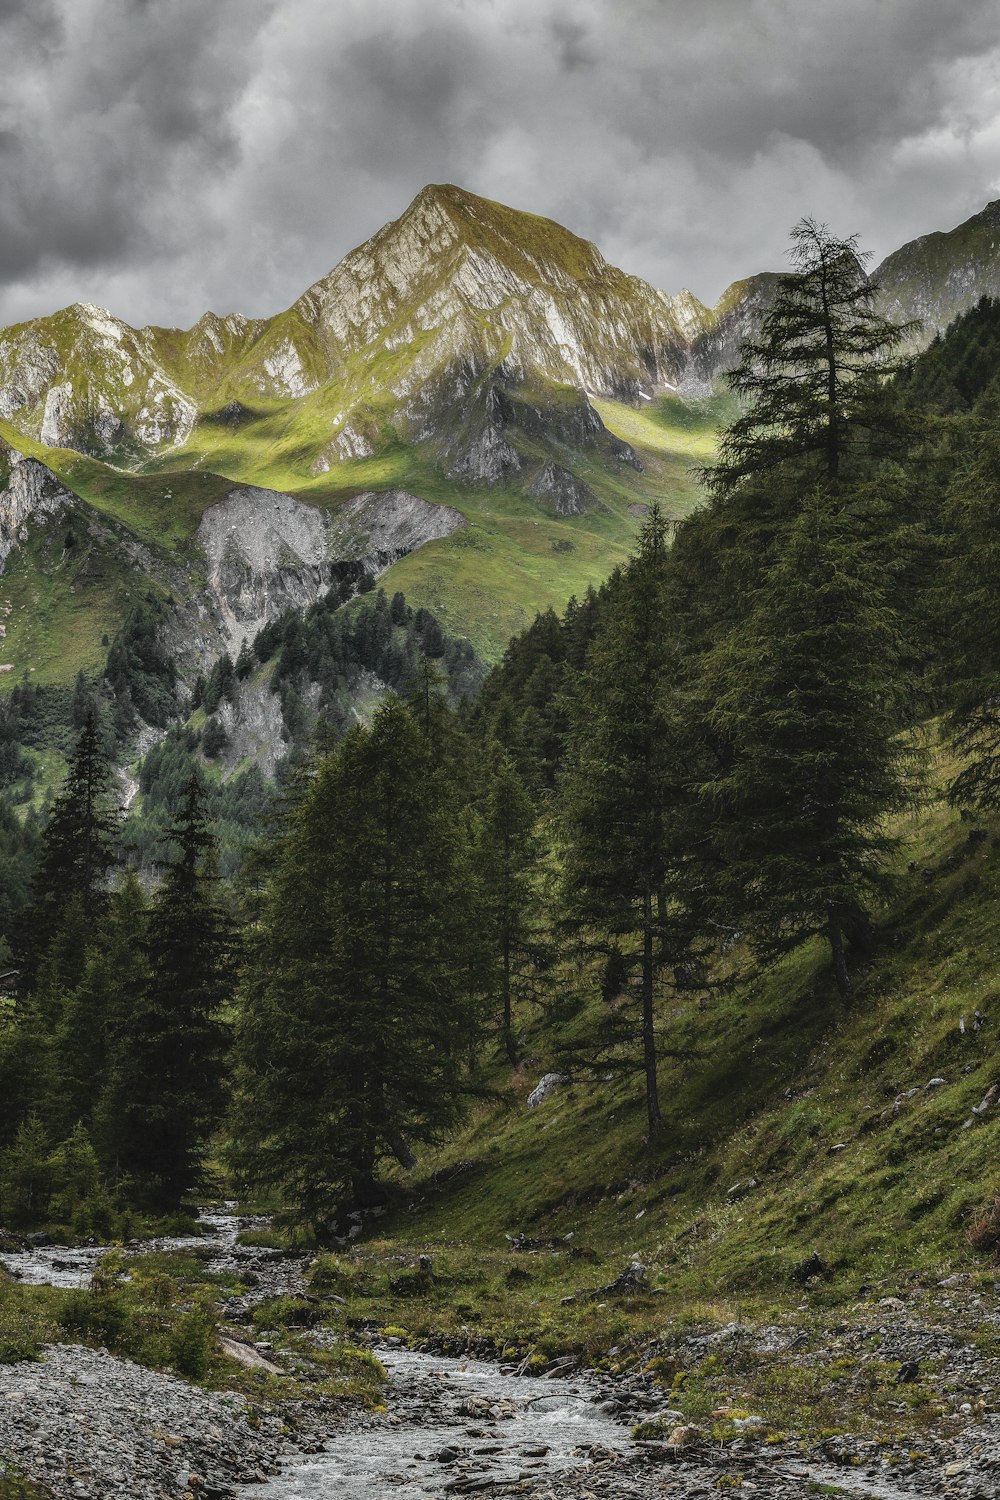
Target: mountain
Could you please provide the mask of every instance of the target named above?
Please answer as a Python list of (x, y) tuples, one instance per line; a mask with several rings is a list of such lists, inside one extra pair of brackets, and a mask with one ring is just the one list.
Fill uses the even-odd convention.
[(672, 297), (607, 264), (596, 247), (549, 220), (522, 214), (450, 186), (425, 188), (400, 218), (386, 226), (276, 318), (258, 321), (207, 314), (188, 332), (156, 328), (133, 330), (99, 307), (81, 305), (6, 330), (0, 345), (0, 415), (41, 442), (132, 465), (140, 456), (184, 449), (197, 422), (233, 426), (252, 420), (261, 404), (321, 396), (325, 428), (310, 467), (317, 472), (340, 460), (369, 456), (389, 416), (416, 442), (438, 436), (446, 426), (438, 406), (470, 395), (492, 377), (511, 384), (549, 383), (625, 401), (649, 400), (653, 391), (682, 384), (693, 341), (714, 326), (714, 316), (687, 291)]
[(888, 317), (901, 321), (917, 321), (914, 343), (923, 344), (942, 331), (960, 314), (977, 303), (982, 296), (1000, 297), (1000, 199), (989, 203), (983, 210), (949, 232), (935, 232), (916, 238), (888, 256), (874, 272), (881, 289), (881, 308)]
[[(705, 401), (770, 303), (775, 277), (767, 273), (734, 283), (712, 309), (685, 290), (672, 296), (609, 264), (595, 246), (550, 220), (514, 210), (449, 185), (433, 185), (284, 311), (266, 320), (206, 313), (191, 329), (132, 328), (103, 309), (81, 303), (0, 332), (0, 439), (8, 456), (0, 465), (0, 558), (10, 624), (3, 649), (10, 672), (63, 681), (101, 661), (101, 643), (144, 589), (172, 600), (167, 631), (187, 673), (239, 642), (247, 628), (321, 594), (349, 534), (356, 554), (393, 568), (394, 584), (491, 659), (535, 611), (599, 582), (629, 550), (644, 508), (654, 497), (679, 516), (698, 500), (693, 466), (710, 458), (718, 404)], [(924, 320), (924, 339), (986, 291), (1000, 291), (996, 237), (1000, 203), (955, 230), (926, 236), (894, 253), (879, 269), (886, 312)], [(423, 523), (383, 546), (378, 539), (400, 507), (425, 506)], [(280, 513), (322, 541), (304, 552), (263, 518)], [(218, 528), (226, 526), (238, 553), (241, 536), (267, 540), (220, 569)], [(59, 544), (63, 510), (75, 513), (76, 551)], [(345, 527), (335, 518), (359, 497), (370, 497)], [(358, 516), (371, 528), (371, 540), (360, 538)]]

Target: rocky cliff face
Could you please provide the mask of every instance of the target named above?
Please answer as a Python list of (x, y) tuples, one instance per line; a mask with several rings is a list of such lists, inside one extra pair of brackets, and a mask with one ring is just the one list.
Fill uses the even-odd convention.
[(77, 303), (52, 317), (6, 330), (0, 338), (0, 416), (47, 445), (126, 461), (148, 452), (183, 445), (197, 417), (197, 405), (160, 363), (149, 330), (133, 330), (102, 308)]
[(914, 321), (916, 325), (910, 342), (918, 346), (926, 345), (936, 333), (943, 331), (954, 318), (976, 304), (982, 296), (1000, 297), (1000, 199), (948, 233), (931, 233), (911, 241), (885, 259), (874, 274), (880, 288), (881, 308), (889, 318), (903, 322)]
[(191, 671), (205, 667), (227, 649), (233, 657), (267, 623), (292, 608), (303, 610), (326, 594), (334, 582), (358, 583), (363, 573), (376, 578), (401, 557), (432, 540), (445, 537), (466, 524), (460, 513), (450, 507), (433, 505), (406, 491), (361, 494), (331, 513), (272, 490), (239, 485), (204, 513), (196, 537), (205, 565), (204, 583), (179, 605), (165, 627), (168, 643), (182, 666)]
[(26, 540), (29, 526), (56, 516), (77, 504), (77, 499), (46, 466), (34, 459), (27, 458), (0, 438), (0, 574), (11, 553), (20, 541)]

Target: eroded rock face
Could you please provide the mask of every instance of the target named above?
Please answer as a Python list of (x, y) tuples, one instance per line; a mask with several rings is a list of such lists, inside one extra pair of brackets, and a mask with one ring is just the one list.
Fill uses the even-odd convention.
[(74, 504), (77, 498), (62, 485), (55, 474), (39, 461), (26, 457), (0, 440), (0, 573), (19, 541), (26, 539), (28, 523), (57, 515)]
[(460, 511), (448, 506), (433, 504), (405, 490), (393, 490), (388, 492), (362, 494), (347, 502), (329, 518), (330, 543), (343, 560), (360, 560), (370, 564), (369, 571), (379, 574), (401, 557), (432, 541), (447, 537), (467, 525)]
[(240, 485), (204, 513), (197, 535), (207, 563), (206, 588), (184, 611), (183, 628), (172, 632), (181, 655), (192, 655), (202, 665), (226, 650), (235, 655), (245, 641), (252, 641), (261, 627), (290, 608), (304, 609), (326, 594), (334, 581), (355, 580), (364, 572), (377, 576), (399, 558), (434, 539), (446, 537), (466, 523), (459, 512), (449, 507), (434, 505), (404, 490), (358, 495), (332, 514), (276, 491)]
[(560, 465), (550, 461), (545, 463), (529, 487), (529, 494), (544, 501), (555, 514), (565, 516), (580, 515), (595, 508), (598, 503), (595, 495), (586, 484)]

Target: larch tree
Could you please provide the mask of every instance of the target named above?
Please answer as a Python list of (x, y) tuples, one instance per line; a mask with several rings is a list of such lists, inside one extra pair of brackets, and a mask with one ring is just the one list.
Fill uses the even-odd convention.
[(712, 492), (727, 494), (747, 480), (789, 465), (807, 479), (839, 480), (853, 450), (877, 436), (883, 443), (900, 433), (902, 418), (888, 381), (902, 365), (893, 356), (912, 326), (893, 323), (876, 311), (878, 284), (866, 274), (857, 236), (839, 240), (812, 218), (803, 218), (791, 230), (793, 271), (778, 278), (774, 298), (757, 334), (743, 342), (739, 366), (727, 374), (728, 383), (742, 403), (741, 413), (724, 431), (717, 465), (707, 475)]
[(637, 555), (624, 571), (605, 609), (604, 628), (591, 647), (573, 699), (567, 764), (560, 791), (565, 851), (565, 890), (568, 909), (579, 928), (601, 933), (614, 944), (635, 945), (640, 978), (641, 1065), (645, 1083), (648, 1134), (655, 1137), (661, 1125), (656, 1032), (656, 998), (660, 971), (683, 963), (690, 953), (691, 929), (686, 907), (693, 886), (684, 876), (693, 851), (684, 826), (684, 727), (677, 695), (679, 660), (669, 614), (666, 522), (655, 504), (644, 523)]

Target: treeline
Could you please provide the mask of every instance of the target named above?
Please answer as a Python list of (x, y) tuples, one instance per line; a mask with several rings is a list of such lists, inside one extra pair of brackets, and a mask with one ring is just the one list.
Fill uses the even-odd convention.
[(260, 631), (253, 642), (245, 644), (235, 660), (225, 652), (194, 685), (188, 720), (172, 725), (164, 738), (146, 754), (139, 769), (139, 796), (130, 815), (125, 839), (132, 864), (146, 868), (159, 857), (165, 830), (176, 811), (181, 790), (200, 767), (223, 762), (236, 724), (245, 683), (278, 697), (281, 705), (283, 754), (279, 755), (273, 780), (252, 763), (224, 777), (205, 778), (206, 809), (217, 837), (222, 874), (236, 876), (247, 850), (271, 818), (281, 794), (318, 745), (333, 746), (386, 688), (402, 694), (415, 692), (429, 671), (439, 679), (449, 704), (456, 707), (475, 696), (484, 671), (469, 642), (448, 637), (431, 611), (411, 608), (401, 591), (389, 598), (367, 575), (345, 564), (345, 577), (305, 613), (290, 609)]
[(237, 931), (217, 887), (212, 839), (199, 780), (192, 778), (182, 792), (179, 813), (167, 831), (169, 853), (156, 894), (150, 899), (132, 874), (112, 884), (109, 876), (122, 857), (112, 762), (93, 711), (80, 732), (64, 788), (55, 801), (43, 833), (28, 903), (18, 915), (13, 943), (17, 1002), (0, 1027), (0, 1087), (5, 1101), (0, 1142), (0, 1217), (14, 1227), (60, 1220), (79, 1234), (108, 1234), (120, 1226), (122, 1213), (136, 1207), (155, 1213), (175, 1209), (198, 1176), (205, 1139), (219, 1119), (228, 1037), (225, 1011), (234, 987), (237, 961)]
[[(794, 232), (795, 265), (731, 380), (742, 404), (705, 479), (706, 505), (676, 529), (651, 505), (634, 559), (560, 618), (548, 612), (514, 642), (473, 703), (456, 706), (422, 623), (394, 598), (334, 627), (338, 612), (319, 609), (258, 643), (279, 684), (316, 681), (334, 706), (347, 647), (386, 667), (421, 637), (418, 670), (364, 722), (320, 742), (286, 782), (282, 821), (263, 841), (237, 906), (223, 910), (201, 792), (188, 783), (162, 888), (149, 904), (132, 883), (110, 893), (94, 852), (97, 815), (52, 818), (45, 833), (22, 957), (25, 977), (2, 1046), (3, 1081), (13, 1090), (2, 1189), (28, 1215), (17, 1162), (91, 1144), (104, 1191), (165, 1208), (195, 1188), (210, 1145), (238, 1179), (278, 1195), (289, 1218), (327, 1236), (344, 1204), (371, 1206), (385, 1198), (385, 1164), (411, 1165), (416, 1149), (444, 1135), (481, 1084), (482, 1063), (518, 1062), (524, 1025), (539, 1004), (568, 1021), (566, 1045), (579, 1064), (635, 1074), (645, 1098), (649, 1139), (659, 1136), (662, 1007), (710, 992), (725, 961), (767, 964), (812, 939), (827, 945), (829, 974), (815, 986), (816, 1004), (851, 1004), (898, 861), (893, 819), (921, 793), (921, 725), (941, 715), (961, 755), (952, 798), (988, 808), (1000, 798), (1000, 390), (986, 360), (953, 352), (988, 347), (997, 309), (984, 302), (911, 367), (897, 357), (906, 332), (880, 318), (855, 245), (806, 220)], [(944, 372), (963, 400), (929, 404), (924, 389)], [(115, 927), (143, 935), (113, 962)], [(74, 1076), (80, 1035), (100, 1051)], [(183, 1102), (187, 1134), (170, 1136)], [(183, 954), (180, 932), (203, 935)]]

